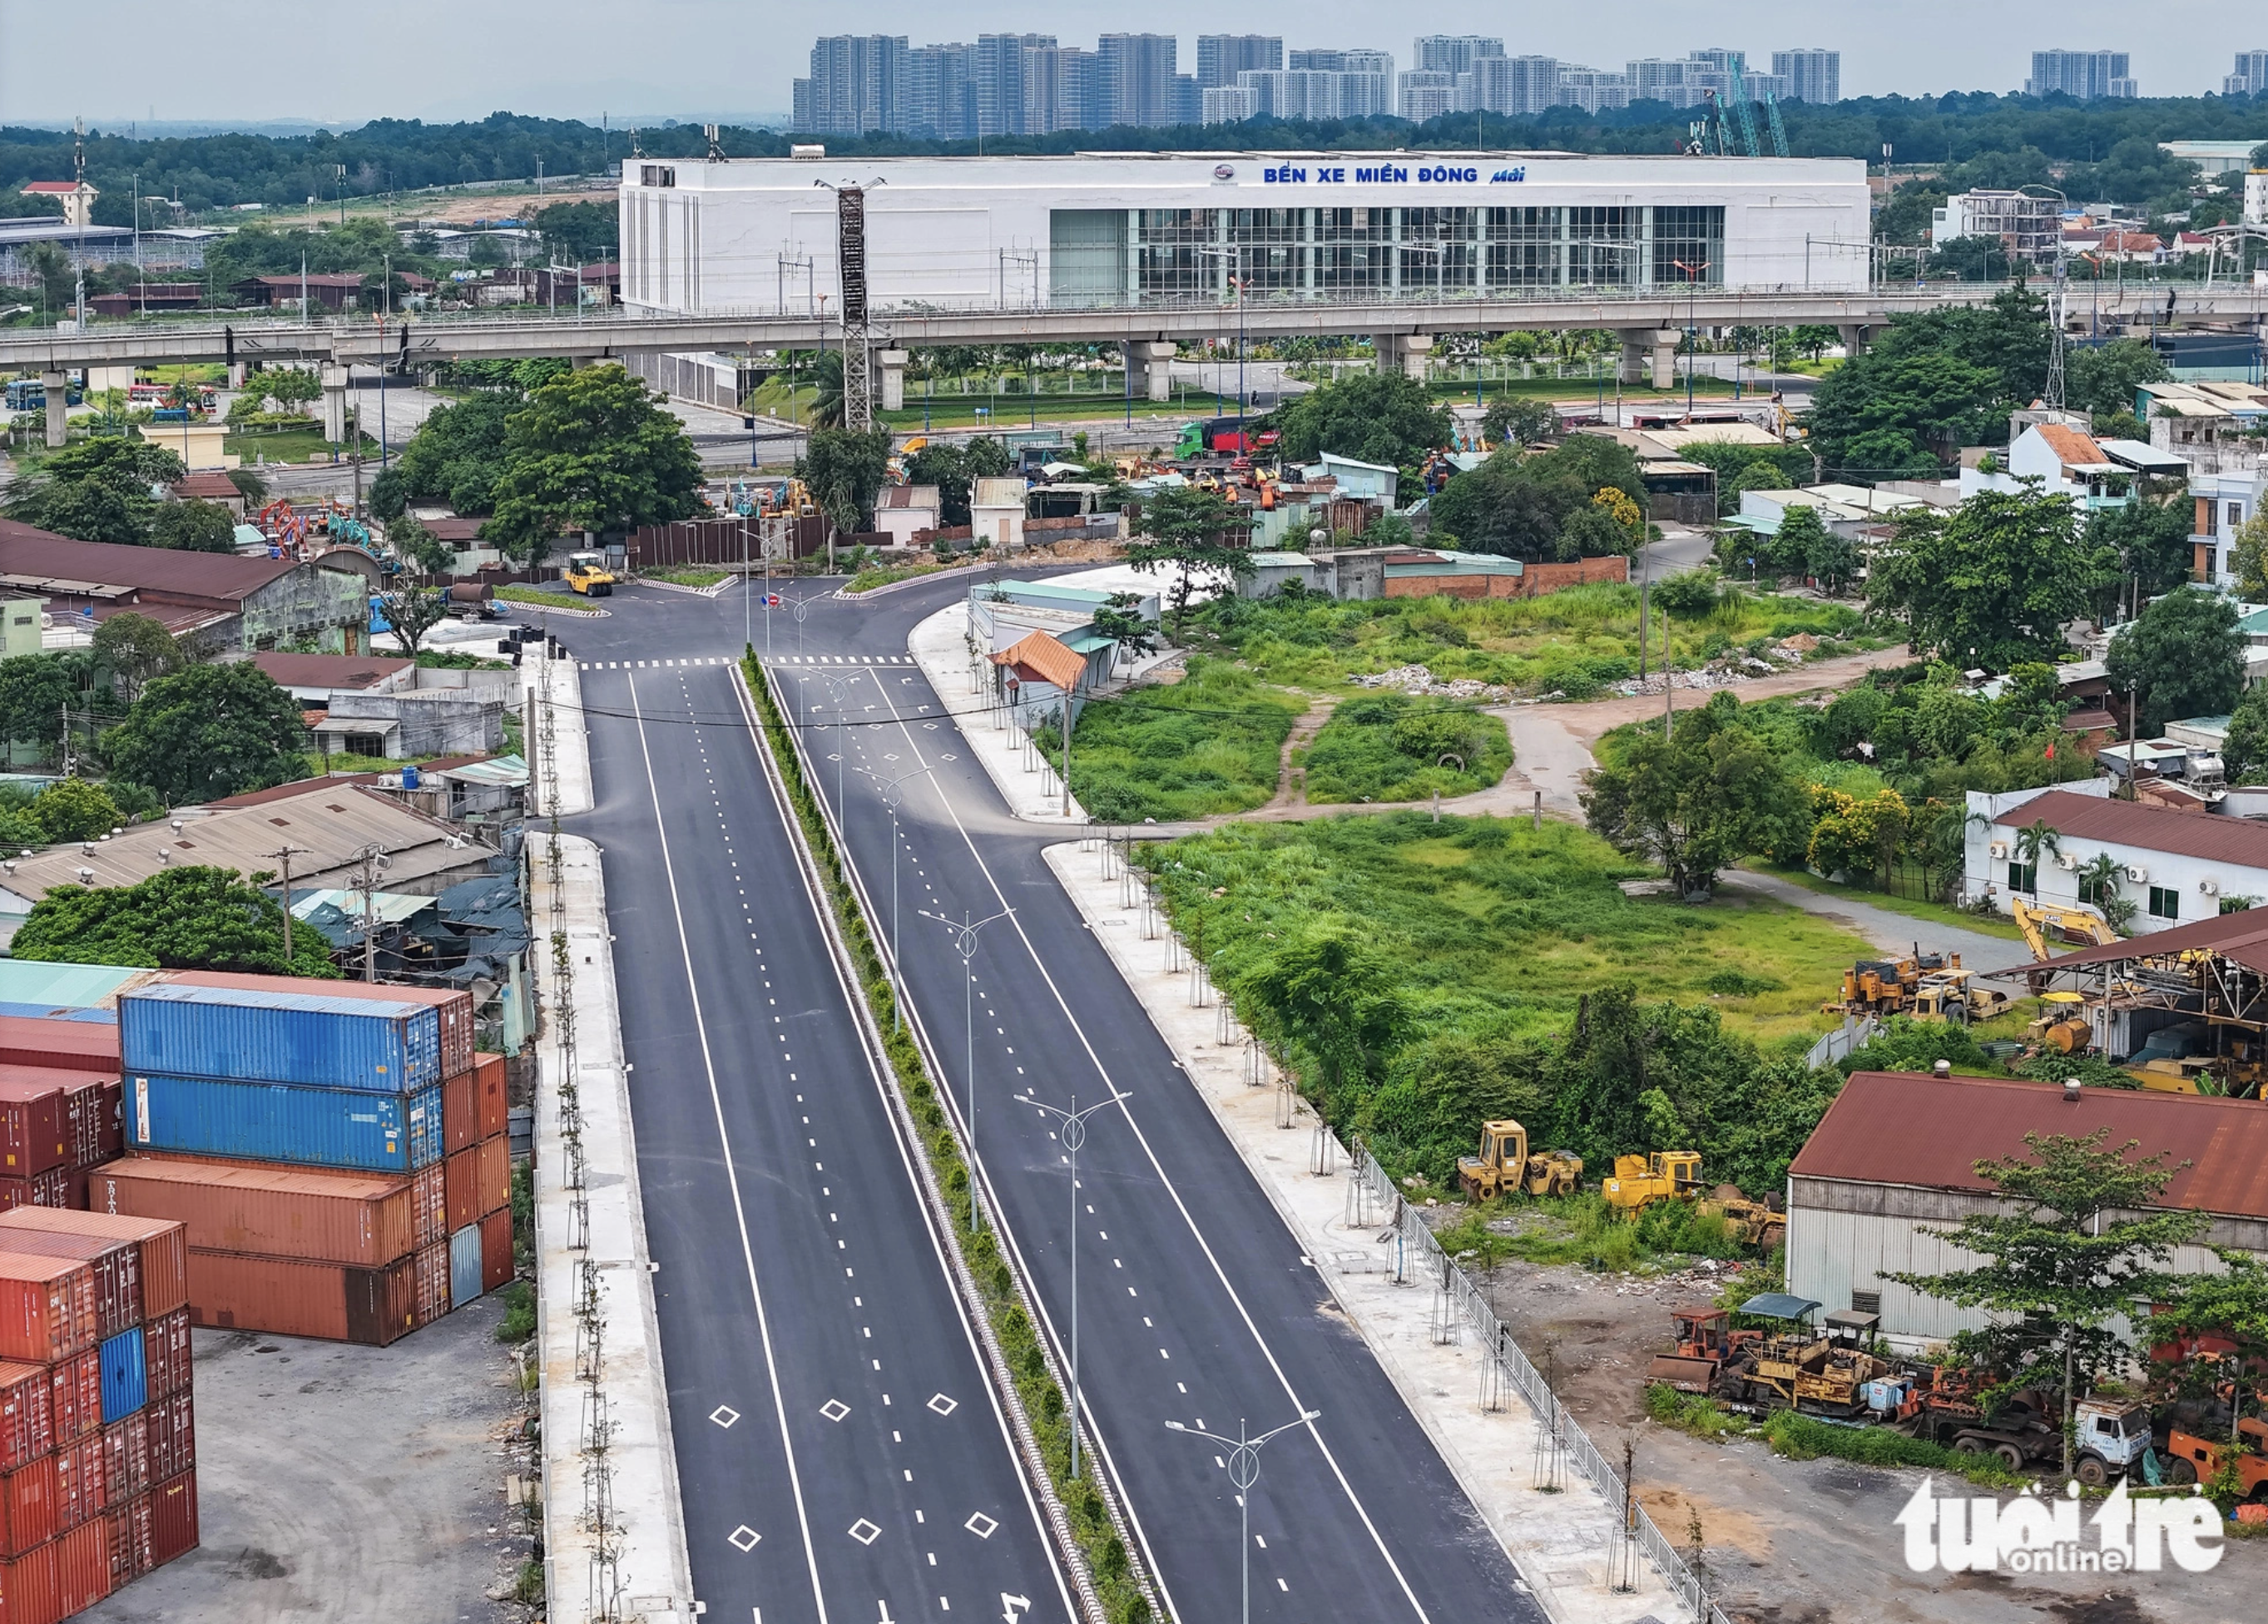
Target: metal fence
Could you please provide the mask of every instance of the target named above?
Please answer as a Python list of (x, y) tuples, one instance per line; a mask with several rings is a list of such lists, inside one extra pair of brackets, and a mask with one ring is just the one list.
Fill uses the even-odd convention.
[(1351, 1145), (1351, 1205), (1359, 1221), (1366, 1201), (1378, 1202), (1396, 1238), (1392, 1268), (1396, 1279), (1405, 1283), (1428, 1282), (1435, 1290), (1437, 1335), (1462, 1319), (1479, 1341), (1489, 1379), (1517, 1389), (1545, 1433), (1545, 1447), (1564, 1454), (1617, 1512), (1616, 1547), (1609, 1552), (1609, 1581), (1617, 1580), (1629, 1550), (1642, 1554), (1655, 1569), (1674, 1597), (1681, 1617), (1704, 1624), (1732, 1624), (1724, 1613), (1708, 1599), (1702, 1581), (1634, 1497), (1623, 1476), (1563, 1407), (1473, 1282), (1446, 1253), (1426, 1224), (1357, 1137)]

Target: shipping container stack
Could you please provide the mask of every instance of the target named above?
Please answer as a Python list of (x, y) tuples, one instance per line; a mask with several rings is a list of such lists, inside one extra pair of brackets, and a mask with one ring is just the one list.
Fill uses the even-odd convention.
[(513, 1272), (504, 1061), (475, 1052), (469, 995), (376, 984), (182, 971), (166, 975), (120, 997), (126, 1158), (95, 1168), (87, 1194), (95, 1211), (178, 1222), (186, 1228), (189, 1315), (199, 1325), (385, 1345), (509, 1281)]
[(0, 1617), (11, 1624), (56, 1624), (198, 1544), (187, 1241), (180, 1224), (28, 1205), (0, 1213)]
[(122, 1153), (121, 1069), (117, 1027), (110, 1024), (0, 1016), (0, 1210), (26, 1205), (85, 1209), (92, 1170)]

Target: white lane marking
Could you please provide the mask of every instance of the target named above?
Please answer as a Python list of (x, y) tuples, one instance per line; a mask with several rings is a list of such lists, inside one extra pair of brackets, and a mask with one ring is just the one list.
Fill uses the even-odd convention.
[(788, 1427), (779, 1373), (769, 1330), (769, 1322), (755, 1266), (734, 1157), (731, 1152), (721, 1096), (693, 962), (654, 771), (634, 680), (630, 686), (634, 716), (638, 732), (687, 979), (720, 1139), (725, 1149), (725, 1170), (743, 1248), (744, 1261), (759, 1324), (759, 1331), (813, 1589), (816, 1619), (825, 1624), (827, 1612), (792, 1437)]

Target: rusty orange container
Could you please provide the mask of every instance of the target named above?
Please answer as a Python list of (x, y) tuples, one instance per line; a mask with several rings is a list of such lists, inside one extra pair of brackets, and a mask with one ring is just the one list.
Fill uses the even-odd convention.
[(161, 1483), (151, 1491), (153, 1548), (153, 1564), (161, 1565), (182, 1555), (197, 1546), (199, 1538), (195, 1480), (193, 1470)]
[(192, 1384), (192, 1328), (189, 1310), (185, 1306), (144, 1325), (144, 1345), (148, 1398), (151, 1402), (175, 1393), (188, 1393)]
[(99, 1348), (48, 1366), (51, 1422), (55, 1446), (60, 1448), (98, 1430), (101, 1424), (101, 1379)]
[(122, 1076), (120, 1029), (114, 1022), (92, 1022), (0, 1015), (0, 1065), (52, 1068)]
[(181, 1224), (171, 1220), (136, 1218), (102, 1212), (60, 1211), (41, 1208), (19, 1209), (0, 1214), (0, 1252), (10, 1249), (10, 1235), (22, 1230), (105, 1237), (131, 1241), (139, 1247), (143, 1319), (146, 1322), (186, 1305), (188, 1299), (187, 1244)]
[(375, 1267), (410, 1253), (416, 1243), (411, 1179), (170, 1156), (136, 1156), (106, 1165), (93, 1174), (91, 1200), (104, 1211), (181, 1223), (192, 1250), (218, 1251)]
[(62, 1534), (53, 1543), (56, 1554), (56, 1599), (60, 1617), (67, 1619), (102, 1600), (111, 1593), (109, 1532), (106, 1520), (99, 1514), (79, 1527)]
[(499, 1054), (479, 1054), (475, 1057), (475, 1073), (479, 1121), (478, 1140), (500, 1135), (507, 1131), (509, 1109), (505, 1057)]
[(193, 1398), (186, 1388), (165, 1398), (152, 1400), (145, 1411), (149, 1422), (150, 1477), (158, 1484), (192, 1469), (195, 1463)]
[(89, 1074), (42, 1068), (0, 1066), (0, 1174), (24, 1179), (72, 1163), (73, 1143), (66, 1113), (66, 1085), (81, 1086)]
[(55, 1457), (48, 1454), (0, 1475), (0, 1557), (20, 1557), (51, 1538), (55, 1533), (56, 1482)]
[(99, 1337), (106, 1340), (142, 1323), (141, 1248), (131, 1241), (80, 1231), (48, 1231), (20, 1228), (0, 1231), (0, 1249), (24, 1254), (75, 1260), (86, 1262), (94, 1270)]
[(58, 1533), (67, 1532), (99, 1517), (106, 1504), (105, 1476), (106, 1450), (104, 1440), (98, 1432), (60, 1448), (55, 1456), (56, 1485), (56, 1524)]
[(0, 1358), (44, 1363), (71, 1357), (100, 1340), (93, 1269), (85, 1262), (70, 1259), (35, 1256), (0, 1250)]
[(151, 1482), (148, 1448), (148, 1425), (145, 1415), (139, 1411), (102, 1429), (106, 1504), (107, 1508), (145, 1493)]
[(447, 1233), (453, 1233), (467, 1225), (477, 1223), (481, 1216), (479, 1180), (479, 1150), (475, 1144), (445, 1158), (444, 1164)]
[(447, 1209), (445, 1165), (438, 1162), (411, 1175), (411, 1200), (414, 1237), (413, 1247), (423, 1247), (447, 1238)]
[(152, 1503), (150, 1494), (139, 1493), (122, 1505), (114, 1504), (104, 1513), (110, 1584), (113, 1592), (154, 1567)]
[(412, 1260), (405, 1257), (377, 1268), (194, 1250), (189, 1253), (191, 1321), (195, 1324), (384, 1346), (416, 1326), (416, 1275)]
[(446, 1242), (419, 1250), (415, 1258), (415, 1324), (420, 1326), (431, 1323), (451, 1311), (450, 1249)]
[(11, 1471), (52, 1451), (55, 1441), (52, 1415), (52, 1378), (48, 1368), (24, 1363), (0, 1363), (0, 1471)]
[(512, 1216), (508, 1208), (485, 1216), (482, 1221), (482, 1282), (483, 1292), (493, 1291), (509, 1282), (515, 1273)]
[(479, 1158), (476, 1187), (482, 1216), (507, 1208), (510, 1204), (511, 1187), (511, 1156), (509, 1140), (497, 1135), (484, 1141), (475, 1149)]

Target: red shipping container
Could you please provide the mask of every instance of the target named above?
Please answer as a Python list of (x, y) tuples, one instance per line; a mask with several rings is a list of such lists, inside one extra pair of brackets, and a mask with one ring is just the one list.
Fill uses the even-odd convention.
[(508, 1126), (508, 1105), (505, 1056), (498, 1054), (477, 1054), (475, 1071), (480, 1126), (476, 1138), (482, 1140), (505, 1133)]
[(474, 1005), (469, 993), (376, 982), (361, 982), (208, 971), (176, 971), (165, 973), (160, 979), (174, 984), (268, 993), (298, 993), (326, 997), (363, 997), (425, 1004), (437, 1009), (440, 1043), (440, 1074), (445, 1078), (472, 1069), (475, 1063)]
[(55, 1456), (56, 1488), (56, 1525), (59, 1532), (67, 1532), (99, 1517), (106, 1506), (104, 1467), (106, 1459), (104, 1439), (98, 1432), (59, 1449)]
[(150, 1476), (156, 1484), (194, 1468), (195, 1462), (193, 1400), (191, 1393), (186, 1389), (165, 1398), (152, 1400), (147, 1406)]
[(467, 1225), (477, 1223), (482, 1214), (479, 1203), (479, 1150), (476, 1145), (446, 1157), (444, 1161), (447, 1233), (453, 1233)]
[(413, 1247), (420, 1247), (446, 1240), (448, 1235), (446, 1174), (445, 1165), (438, 1162), (412, 1174), (411, 1203), (414, 1236)]
[(53, 1539), (18, 1557), (0, 1562), (0, 1600), (4, 1600), (4, 1613), (9, 1624), (59, 1624), (63, 1617), (56, 1591), (56, 1546)]
[(0, 1238), (0, 1357), (42, 1363), (70, 1357), (99, 1341), (93, 1269), (84, 1261), (5, 1252), (4, 1238)]
[(8, 1248), (10, 1233), (20, 1230), (102, 1236), (135, 1242), (141, 1249), (142, 1316), (145, 1323), (188, 1304), (188, 1248), (182, 1226), (172, 1221), (138, 1218), (100, 1212), (57, 1212), (40, 1208), (18, 1209), (0, 1214), (0, 1251)]
[(442, 1087), (445, 1153), (453, 1153), (468, 1148), (480, 1140), (476, 1071), (468, 1070), (445, 1079)]
[(512, 1212), (508, 1209), (484, 1216), (482, 1221), (482, 1292), (496, 1290), (512, 1278), (515, 1269)]
[(143, 1322), (139, 1247), (114, 1237), (20, 1229), (0, 1233), (0, 1249), (28, 1255), (70, 1259), (87, 1262), (95, 1272), (99, 1336), (105, 1340)]
[(182, 1555), (197, 1546), (199, 1539), (195, 1481), (193, 1470), (160, 1484), (151, 1492), (153, 1549), (153, 1563), (160, 1566)]
[(60, 1536), (53, 1542), (56, 1552), (56, 1600), (60, 1618), (69, 1618), (107, 1597), (111, 1593), (109, 1532), (105, 1519), (98, 1516), (84, 1525)]
[[(0, 1211), (31, 1206), (58, 1209), (73, 1209), (73, 1190), (83, 1187), (75, 1183), (75, 1170), (60, 1165), (27, 1179), (0, 1176)], [(84, 1209), (85, 1203), (83, 1195), (76, 1204), (77, 1209)]]
[(14, 1558), (23, 1556), (55, 1534), (56, 1475), (55, 1457), (49, 1454), (0, 1476), (0, 1557)]
[(475, 1149), (479, 1158), (476, 1183), (477, 1196), (482, 1216), (507, 1208), (510, 1204), (512, 1165), (509, 1140), (498, 1135), (484, 1141)]
[(70, 1163), (71, 1146), (65, 1111), (65, 1084), (83, 1083), (87, 1074), (37, 1068), (0, 1066), (0, 1173), (23, 1179)]
[(55, 1447), (61, 1448), (99, 1429), (101, 1387), (99, 1349), (92, 1349), (48, 1367), (51, 1423)]
[(125, 1134), (123, 1116), (123, 1077), (104, 1079), (101, 1084), (101, 1104), (99, 1120), (99, 1159), (107, 1159), (122, 1154), (125, 1147)]
[(419, 1250), (415, 1258), (415, 1325), (421, 1326), (433, 1322), (451, 1311), (450, 1249), (446, 1242)]
[(114, 1022), (94, 1022), (0, 1015), (0, 1065), (40, 1067), (87, 1071), (115, 1077), (122, 1076), (120, 1029)]
[(114, 1506), (147, 1491), (151, 1482), (148, 1450), (148, 1427), (145, 1415), (139, 1411), (104, 1427), (106, 1506)]
[(186, 1395), (191, 1388), (193, 1360), (190, 1312), (185, 1305), (144, 1326), (144, 1345), (148, 1400), (152, 1401), (178, 1393)]
[(190, 1248), (376, 1267), (412, 1252), (415, 1242), (411, 1179), (391, 1174), (336, 1172), (264, 1163), (226, 1162), (177, 1156), (137, 1156), (105, 1165), (94, 1174), (93, 1204), (107, 1212), (181, 1222)]
[(152, 1505), (151, 1495), (144, 1493), (105, 1512), (110, 1585), (114, 1591), (151, 1570), (154, 1562)]
[[(416, 1266), (407, 1257), (377, 1269), (193, 1250), (189, 1256), (192, 1322), (196, 1324), (386, 1346), (416, 1326)], [(446, 1297), (446, 1265), (442, 1290)]]
[(52, 1451), (55, 1441), (52, 1416), (52, 1378), (45, 1367), (19, 1363), (0, 1363), (0, 1471), (11, 1470)]

